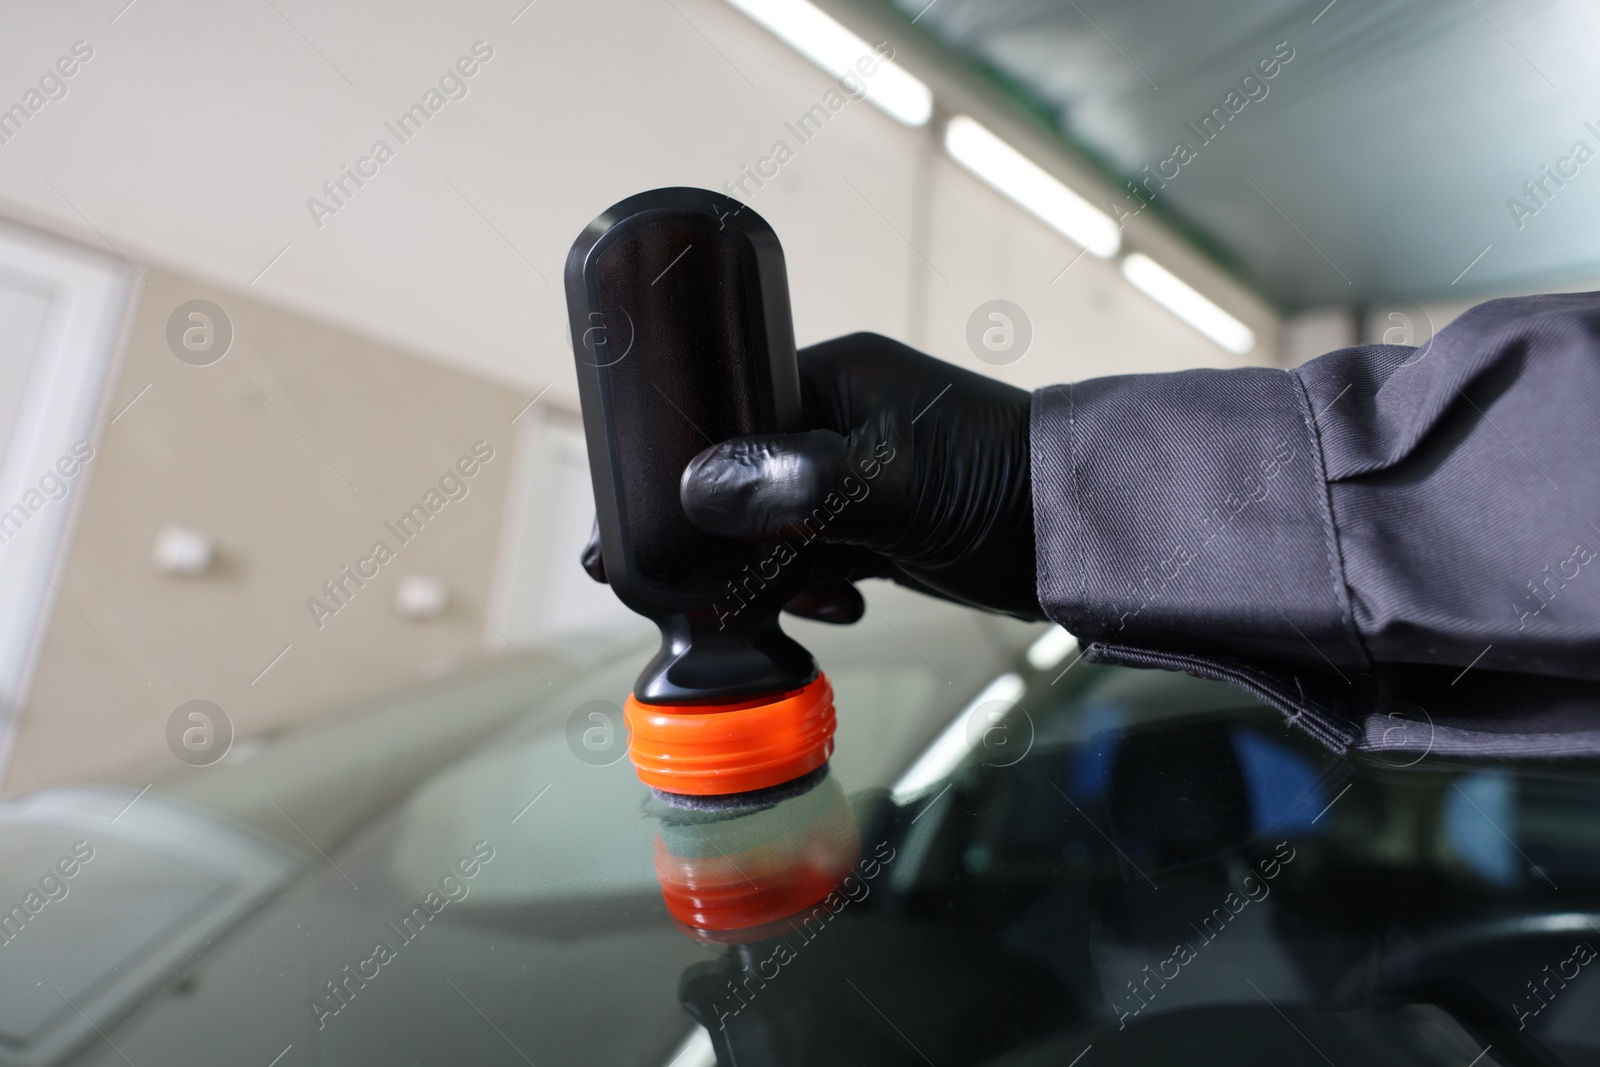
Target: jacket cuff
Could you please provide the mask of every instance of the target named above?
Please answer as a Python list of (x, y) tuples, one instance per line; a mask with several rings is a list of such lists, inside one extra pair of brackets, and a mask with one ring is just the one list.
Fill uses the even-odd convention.
[(1084, 641), (1193, 657), (1273, 663), (1275, 667), (1346, 677), (1367, 671), (1368, 661), (1355, 630), (1337, 546), (1322, 459), (1306, 394), (1297, 377), (1265, 367), (1110, 377), (1038, 390), (1031, 399), (1031, 450), (1039, 601), (1048, 616)]

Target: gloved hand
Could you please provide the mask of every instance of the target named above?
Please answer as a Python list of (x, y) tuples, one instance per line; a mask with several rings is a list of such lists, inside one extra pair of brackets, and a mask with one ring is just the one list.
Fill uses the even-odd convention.
[[(805, 432), (735, 438), (705, 449), (684, 469), (680, 497), (689, 520), (708, 532), (732, 539), (802, 543), (816, 555), (812, 582), (786, 608), (794, 614), (830, 622), (855, 622), (865, 608), (853, 581), (882, 576), (931, 595), (1028, 619), (1044, 618), (1037, 599), (1034, 532), (1029, 465), (1029, 393), (930, 357), (882, 336), (860, 333), (813, 346), (798, 353)], [(584, 567), (598, 581), (606, 580), (596, 539), (583, 552)]]

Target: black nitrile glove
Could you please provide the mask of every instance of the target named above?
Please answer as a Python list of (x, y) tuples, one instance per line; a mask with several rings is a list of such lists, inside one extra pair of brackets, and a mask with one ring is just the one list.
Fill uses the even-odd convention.
[[(704, 450), (685, 468), (679, 492), (689, 520), (708, 532), (733, 539), (803, 543), (816, 555), (812, 582), (787, 607), (798, 616), (843, 623), (859, 620), (865, 607), (853, 581), (878, 576), (943, 598), (1028, 619), (1043, 619), (1036, 592), (1035, 547), (1029, 466), (1029, 393), (938, 360), (881, 336), (862, 333), (815, 345), (798, 353), (805, 432), (735, 438)], [(582, 558), (591, 577), (605, 581), (598, 546), (592, 539)]]

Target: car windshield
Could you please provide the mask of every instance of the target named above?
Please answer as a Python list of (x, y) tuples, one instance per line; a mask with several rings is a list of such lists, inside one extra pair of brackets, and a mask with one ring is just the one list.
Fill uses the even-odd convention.
[[(1231, 1063), (1581, 1063), (1600, 1053), (1594, 893), (1600, 874), (1594, 769), (1454, 764), (1431, 754), (1351, 765), (1222, 683), (1083, 663), (1071, 636), (881, 590), (861, 628), (794, 627), (829, 665), (842, 715), (830, 770), (800, 793), (754, 809), (684, 809), (661, 804), (620, 757), (616, 710), (647, 650), (581, 674), (549, 698), (527, 701), (533, 664), (515, 660), (436, 681), (424, 695), (262, 742), (251, 757), (149, 788), (56, 787), (7, 803), (0, 818), (6, 919), (0, 1056), (21, 1064), (266, 1064), (298, 1054), (318, 1063), (900, 1064)], [(498, 716), (484, 740), (422, 774), (404, 741), (446, 712), (469, 731)], [(382, 724), (406, 781), (386, 800), (372, 755), (341, 742)], [(1395, 714), (1394, 729), (1428, 731), (1427, 719)]]

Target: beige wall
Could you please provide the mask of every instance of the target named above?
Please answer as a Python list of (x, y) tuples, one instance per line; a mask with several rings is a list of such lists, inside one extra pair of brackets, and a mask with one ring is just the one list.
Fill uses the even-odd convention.
[[(235, 17), (190, 0), (132, 7), (112, 26), (65, 6), (29, 8), (0, 46), (0, 68), (35, 69), (80, 36), (98, 49), (71, 89), (4, 149), (0, 201), (7, 214), (132, 258), (149, 275), (111, 414), (151, 386), (105, 433), (61, 590), (75, 607), (58, 602), (4, 789), (99, 775), (164, 754), (164, 723), (177, 703), (199, 697), (221, 704), (244, 736), (363, 693), (400, 686), (486, 649), (484, 622), (458, 597), (438, 623), (404, 623), (391, 608), (396, 579), (410, 570), (447, 576), (477, 608), (501, 618), (492, 595), (520, 408), (548, 384), (543, 404), (577, 405), (559, 273), (569, 242), (607, 204), (643, 189), (680, 183), (715, 188), (763, 155), (833, 83), (823, 72), (721, 0), (613, 0), (532, 6), (513, 24), (516, 5), (398, 3), (378, 19), (356, 4), (305, 8), (303, 30), (361, 86), (354, 91), (269, 8)], [(842, 109), (751, 201), (784, 242), (801, 344), (864, 328), (889, 333), (948, 360), (1026, 387), (1105, 374), (1241, 363), (1126, 284), (1113, 262), (1085, 256), (1062, 275), (1079, 250), (963, 171), (943, 154), (940, 122), (909, 130), (861, 100)], [(451, 104), (335, 217), (313, 227), (304, 200), (479, 37), (497, 49), (465, 99)], [(450, 505), (320, 632), (304, 605), (479, 438), (498, 451), (464, 501)], [(940, 108), (974, 113), (1098, 199), (1097, 178), (960, 71), (943, 70), (905, 23), (829, 2), (872, 38), (892, 33), (909, 69), (934, 83)], [(1263, 342), (1252, 361), (1277, 358), (1274, 316), (1147, 218), (1125, 235), (1256, 326)], [(178, 302), (213, 299), (234, 319), (234, 350), (214, 367), (189, 367), (166, 350), (165, 322)], [(1034, 345), (1022, 361), (998, 369), (976, 359), (964, 339), (969, 315), (994, 297), (1019, 303), (1033, 321)], [(149, 561), (158, 529), (173, 522), (211, 531), (222, 544), (219, 572), (197, 581), (162, 578)], [(550, 550), (560, 567), (571, 545)]]
[[(304, 38), (269, 6), (239, 10), (191, 0), (134, 5), (114, 24), (76, 5), (22, 5), (0, 39), (0, 69), (40, 70), (76, 38), (96, 47), (65, 99), (50, 105), (2, 153), (0, 208), (142, 261), (162, 263), (533, 392), (553, 381), (552, 397), (575, 406), (576, 392), (563, 342), (562, 262), (577, 232), (611, 202), (664, 184), (719, 188), (786, 138), (796, 155), (751, 203), (778, 231), (789, 257), (801, 341), (870, 328), (970, 361), (958, 327), (981, 300), (1007, 297), (1037, 316), (1104, 305), (1103, 289), (1130, 298), (1115, 319), (1114, 369), (1232, 359), (1123, 283), (1109, 264), (1088, 257), (1052, 287), (1047, 283), (1078, 250), (963, 173), (945, 174), (939, 122), (909, 130), (864, 101), (851, 102), (803, 147), (784, 128), (834, 85), (829, 75), (722, 0), (590, 0), (532, 5), (486, 1), (307, 4), (291, 12)], [(1066, 155), (1055, 140), (937, 55), (919, 31), (864, 0), (830, 4), (866, 38), (890, 40), (909, 69), (935, 86), (940, 108), (975, 113), (1100, 203), (1119, 190)], [(305, 201), (358, 155), (476, 39), (496, 49), (462, 100), (451, 103), (334, 217), (314, 225)], [(1151, 253), (1257, 327), (1270, 360), (1276, 343), (1258, 304), (1145, 215), (1129, 223), (1128, 244)], [(1073, 330), (1050, 329), (1025, 363), (1040, 380), (1096, 373), (1106, 345), (1082, 345)], [(951, 281), (934, 278), (906, 237)], [(994, 273), (1017, 250), (1027, 261)]]
[[(407, 571), (444, 576), (477, 608), (486, 611), (515, 433), (511, 421), (529, 397), (479, 378), (278, 309), (246, 296), (147, 267), (152, 283), (143, 290), (111, 413), (149, 387), (102, 435), (79, 527), (56, 604), (31, 698), (23, 711), (6, 788), (11, 793), (53, 780), (86, 777), (163, 752), (167, 716), (183, 701), (204, 697), (223, 707), (242, 737), (345, 698), (435, 672), (484, 650), (484, 624), (471, 606), (454, 597), (442, 619), (425, 623), (404, 622), (393, 609), (395, 583)], [(230, 315), (236, 335), (228, 356), (206, 368), (181, 363), (166, 347), (165, 322), (175, 305), (195, 297), (213, 300)], [(469, 483), (468, 496), (447, 504), (410, 544), (403, 545), (381, 525), (399, 516), (478, 440), (489, 441), (496, 454)], [(220, 542), (219, 567), (200, 578), (165, 578), (151, 562), (158, 529), (174, 522), (208, 531)], [(318, 629), (304, 603), (380, 538), (396, 550), (395, 559)], [(264, 675), (257, 677), (287, 645), (290, 650)]]

